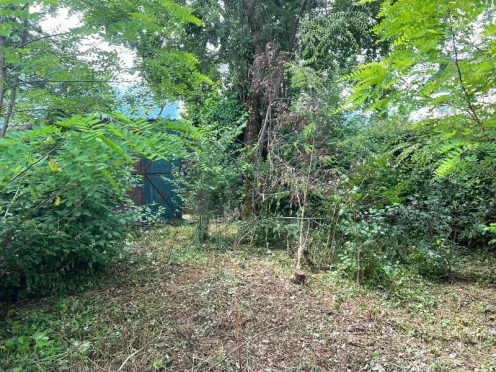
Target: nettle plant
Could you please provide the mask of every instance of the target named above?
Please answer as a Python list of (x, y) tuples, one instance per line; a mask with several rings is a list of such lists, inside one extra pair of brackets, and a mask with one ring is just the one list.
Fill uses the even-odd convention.
[(62, 284), (61, 279), (71, 277), (77, 273), (93, 270), (113, 260), (118, 254), (129, 223), (140, 217), (135, 208), (122, 208), (128, 201), (126, 193), (133, 181), (131, 170), (139, 156), (155, 159), (185, 155), (184, 136), (194, 132), (194, 128), (184, 123), (149, 123), (145, 121), (132, 121), (121, 116), (104, 117), (100, 116), (76, 116), (51, 125), (36, 126), (29, 130), (7, 132), (7, 136), (0, 141), (0, 298), (23, 295), (35, 292), (46, 292), (59, 288)]

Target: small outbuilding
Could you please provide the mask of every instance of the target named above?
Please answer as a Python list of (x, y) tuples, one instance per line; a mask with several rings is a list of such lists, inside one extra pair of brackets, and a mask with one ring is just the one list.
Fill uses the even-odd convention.
[(173, 170), (181, 168), (181, 160), (161, 160), (153, 161), (146, 159), (141, 159), (136, 165), (132, 175), (139, 175), (141, 180), (141, 184), (133, 188), (129, 193), (132, 200), (139, 206), (149, 206), (153, 214), (161, 211), (162, 217), (167, 220), (182, 219), (182, 205), (179, 197), (175, 191), (173, 179)]
[[(173, 170), (181, 168), (182, 163), (180, 159), (168, 160), (157, 160), (153, 161), (143, 158), (136, 164), (132, 174), (140, 177), (140, 184), (129, 191), (129, 195), (136, 205), (141, 206), (147, 206), (151, 209), (152, 213), (157, 213), (160, 211), (162, 217), (166, 220), (182, 219), (182, 204), (179, 197), (175, 191)], [(140, 118), (146, 118), (150, 121), (154, 121), (162, 117), (166, 117), (174, 120), (180, 118), (180, 102), (175, 102), (169, 105), (159, 108), (151, 109), (131, 110), (128, 106), (124, 105), (120, 108), (119, 112), (129, 117)], [(132, 88), (128, 88), (118, 90), (118, 94), (124, 94)]]

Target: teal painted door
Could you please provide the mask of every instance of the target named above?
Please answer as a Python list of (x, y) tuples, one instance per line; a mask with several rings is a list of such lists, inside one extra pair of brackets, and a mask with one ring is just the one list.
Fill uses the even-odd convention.
[(149, 206), (154, 213), (158, 212), (159, 206), (163, 207), (163, 219), (174, 219), (181, 218), (182, 213), (182, 209), (179, 197), (174, 191), (175, 187), (170, 181), (173, 176), (172, 171), (181, 167), (181, 160), (172, 160), (166, 161), (162, 160), (156, 161), (151, 161), (146, 159), (142, 159), (141, 164), (141, 173), (143, 177), (143, 205)]

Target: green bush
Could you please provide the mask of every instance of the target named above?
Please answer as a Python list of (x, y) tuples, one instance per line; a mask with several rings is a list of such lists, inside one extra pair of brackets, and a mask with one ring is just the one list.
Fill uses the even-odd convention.
[[(12, 218), (1, 226), (0, 233), (4, 240), (4, 247), (0, 255), (2, 278), (0, 286), (0, 297), (15, 296), (23, 296), (34, 292), (45, 293), (73, 285), (67, 280), (84, 271), (91, 271), (111, 262), (121, 252), (121, 245), (127, 231), (131, 218), (123, 213), (114, 211), (115, 203), (105, 192), (94, 193), (77, 207), (77, 212), (72, 207), (51, 205), (38, 210), (36, 215), (23, 222), (19, 217)], [(71, 215), (70, 219), (64, 217)]]
[(246, 171), (246, 163), (242, 153), (242, 146), (237, 140), (244, 125), (245, 114), (241, 106), (229, 94), (223, 95), (212, 94), (205, 100), (205, 104), (198, 112), (194, 112), (189, 115), (193, 122), (198, 122), (198, 130), (202, 134), (193, 141), (194, 152), (188, 153), (184, 160), (183, 170), (176, 170), (175, 179), (177, 191), (185, 206), (185, 210), (192, 215), (195, 226), (194, 234), (196, 243), (203, 243), (209, 236), (208, 232), (211, 219), (216, 216), (223, 216), (227, 211), (232, 215), (235, 208), (239, 209), (243, 176)]
[(127, 209), (125, 205), (127, 201), (126, 193), (133, 181), (131, 170), (138, 157), (143, 156), (154, 159), (176, 154), (185, 154), (180, 136), (165, 132), (171, 129), (181, 129), (179, 124), (135, 122), (119, 117), (105, 119), (93, 117), (75, 117), (53, 125), (36, 127), (31, 130), (19, 132), (10, 132), (6, 138), (0, 140), (0, 279), (0, 298), (28, 295), (34, 293), (46, 293), (72, 285), (70, 280), (83, 271), (90, 272), (112, 261), (120, 251), (122, 242), (130, 222), (140, 217), (135, 208)]
[(298, 236), (299, 226), (296, 219), (286, 219), (281, 215), (278, 216), (268, 216), (251, 221), (250, 232), (250, 241), (255, 245), (261, 247), (280, 249), (288, 249), (292, 254), (298, 240)]

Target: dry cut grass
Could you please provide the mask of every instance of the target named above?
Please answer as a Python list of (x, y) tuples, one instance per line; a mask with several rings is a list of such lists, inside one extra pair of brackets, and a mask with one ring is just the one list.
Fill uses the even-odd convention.
[[(237, 254), (190, 247), (184, 227), (149, 233), (133, 246), (137, 249), (134, 263), (114, 268), (113, 276), (96, 287), (68, 297), (3, 306), (4, 316), (21, 323), (36, 313), (62, 320), (47, 325), (51, 330), (50, 337), (60, 341), (60, 357), (43, 361), (35, 353), (31, 357), (40, 370), (144, 371), (163, 370), (178, 371), (496, 371), (496, 290), (495, 286), (464, 283), (446, 284), (410, 283), (410, 295), (401, 297), (391, 293), (367, 291), (347, 282), (337, 282), (330, 273), (311, 275), (306, 285), (295, 285), (290, 280), (293, 262), (283, 253), (260, 251), (242, 246)], [(236, 312), (239, 312), (239, 342), (235, 338)], [(89, 345), (84, 352), (78, 352), (77, 345)]]

